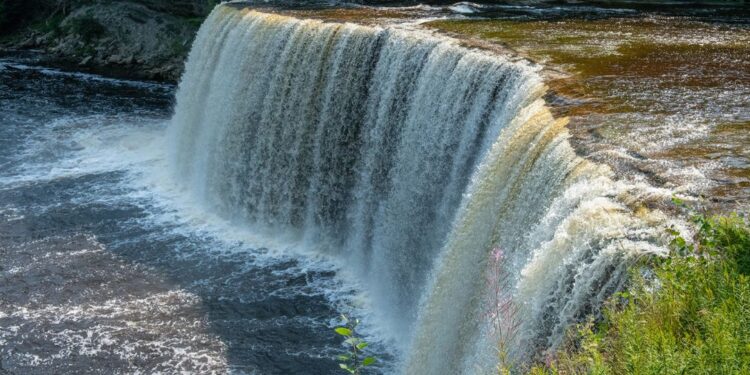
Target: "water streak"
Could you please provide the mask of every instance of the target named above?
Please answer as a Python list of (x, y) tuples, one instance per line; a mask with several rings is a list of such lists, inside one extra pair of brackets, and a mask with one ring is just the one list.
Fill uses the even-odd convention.
[(478, 368), (492, 368), (496, 335), (481, 316), (488, 305), (485, 278), (488, 254), (498, 246), (509, 256), (503, 266), (514, 282), (510, 291), (524, 318), (511, 350), (520, 361), (560, 342), (565, 327), (598, 308), (604, 298), (622, 285), (624, 264), (633, 254), (658, 251), (648, 222), (636, 217), (614, 196), (626, 189), (612, 181), (609, 170), (578, 157), (569, 144), (564, 121), (554, 119), (542, 100), (545, 88), (533, 67), (487, 53), (465, 49), (453, 41), (412, 31), (305, 20), (219, 6), (202, 26), (189, 57), (177, 97), (177, 105), (171, 127), (173, 176), (187, 187), (196, 199), (222, 214), (260, 230), (282, 232), (345, 261), (362, 278), (380, 326), (390, 334), (403, 352), (403, 370), (410, 374), (462, 373)]

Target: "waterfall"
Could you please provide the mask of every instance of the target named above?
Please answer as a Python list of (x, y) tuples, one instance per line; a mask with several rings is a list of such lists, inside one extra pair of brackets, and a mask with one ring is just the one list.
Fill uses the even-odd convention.
[(507, 290), (522, 319), (510, 345), (512, 357), (523, 361), (559, 343), (567, 327), (598, 308), (604, 299), (622, 285), (627, 260), (640, 253), (661, 251), (652, 244), (652, 222), (634, 216), (616, 196), (624, 189), (614, 181), (609, 170), (578, 157), (568, 142), (564, 120), (553, 119), (542, 98), (546, 89), (532, 65), (461, 47), (455, 41), (417, 31), (305, 20), (218, 5), (201, 27), (188, 59), (170, 129), (172, 174), (198, 201), (225, 216), (261, 230), (288, 234), (347, 263), (362, 279), (381, 328), (398, 339), (403, 371), (409, 374), (465, 373), (494, 367), (498, 334), (483, 317), (494, 302), (488, 295), (487, 272), (493, 248), (503, 251), (500, 267), (510, 280)]

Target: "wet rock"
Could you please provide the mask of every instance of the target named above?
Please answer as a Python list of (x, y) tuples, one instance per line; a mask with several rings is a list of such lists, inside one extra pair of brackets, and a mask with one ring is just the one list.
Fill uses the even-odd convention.
[(20, 42), (18, 47), (23, 48), (32, 48), (36, 46), (36, 39), (33, 35)]
[[(13, 43), (12, 48), (29, 49), (45, 46), (49, 63), (76, 64), (93, 68), (105, 74), (110, 67), (114, 75), (123, 75), (123, 67), (132, 67), (137, 65), (140, 69), (127, 69), (125, 73), (137, 78), (174, 80), (178, 79), (191, 42), (199, 25), (195, 22), (196, 12), (204, 14), (209, 10), (200, 0), (190, 0), (179, 6), (169, 1), (133, 1), (97, 2), (80, 5), (74, 9), (61, 21), (57, 30), (43, 35), (29, 31), (27, 36), (20, 42)], [(195, 5), (194, 9), (189, 7), (185, 14), (173, 11), (175, 7), (191, 6)]]
[(89, 64), (93, 58), (92, 56), (86, 56), (79, 64), (79, 65), (84, 66)]
[(111, 55), (106, 61), (107, 63), (112, 64), (120, 64), (122, 61), (122, 59), (120, 55)]

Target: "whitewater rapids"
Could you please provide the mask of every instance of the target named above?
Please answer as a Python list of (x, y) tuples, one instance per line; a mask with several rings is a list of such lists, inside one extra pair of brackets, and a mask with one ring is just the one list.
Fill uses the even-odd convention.
[[(633, 189), (615, 181), (609, 169), (578, 157), (568, 141), (564, 119), (554, 119), (542, 99), (546, 89), (534, 66), (485, 52), (465, 49), (452, 40), (416, 31), (306, 20), (219, 5), (202, 25), (188, 59), (169, 131), (171, 173), (196, 201), (223, 216), (265, 233), (282, 233), (342, 261), (361, 282), (371, 302), (374, 324), (384, 329), (401, 354), (399, 371), (410, 374), (447, 374), (480, 372), (495, 367), (497, 341), (503, 339), (487, 318), (498, 301), (489, 274), (501, 272), (510, 280), (503, 288), (517, 310), (518, 332), (510, 340), (509, 351), (514, 360), (525, 361), (560, 343), (567, 327), (594, 311), (625, 281), (627, 262), (640, 254), (664, 252), (657, 244), (659, 213), (632, 214), (623, 197)], [(503, 254), (501, 263), (489, 261), (498, 249)]]

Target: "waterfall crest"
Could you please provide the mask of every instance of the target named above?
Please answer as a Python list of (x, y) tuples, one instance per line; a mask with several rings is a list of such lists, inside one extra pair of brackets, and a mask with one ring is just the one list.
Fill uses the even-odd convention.
[(458, 46), (454, 41), (412, 31), (307, 20), (218, 6), (201, 27), (188, 59), (170, 129), (172, 174), (199, 200), (229, 218), (260, 228), (290, 233), (346, 261), (362, 276), (382, 327), (401, 340), (406, 374), (464, 373), (494, 366), (496, 334), (483, 317), (492, 300), (487, 298), (486, 268), (492, 249), (503, 249), (502, 267), (512, 280), (509, 291), (524, 318), (511, 346), (514, 358), (522, 359), (558, 343), (567, 326), (595, 308), (622, 283), (625, 262), (632, 254), (660, 250), (651, 244), (648, 226), (613, 197), (618, 188), (608, 169), (579, 158), (568, 143), (564, 120), (553, 119), (542, 98), (546, 88), (531, 66)]

